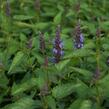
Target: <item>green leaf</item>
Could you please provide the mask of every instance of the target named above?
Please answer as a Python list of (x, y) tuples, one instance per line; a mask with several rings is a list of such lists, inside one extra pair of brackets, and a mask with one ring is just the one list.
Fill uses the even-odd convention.
[(81, 105), (80, 109), (92, 109), (92, 104), (90, 100), (84, 100)]
[(63, 70), (68, 63), (69, 63), (70, 59), (62, 61), (55, 65), (56, 69), (59, 71)]
[(24, 53), (20, 51), (15, 55), (15, 56), (9, 69), (8, 73), (11, 74), (12, 74), (12, 70), (18, 65), (19, 65), (22, 60), (22, 59), (24, 55)]
[(86, 85), (83, 81), (79, 80), (78, 81), (78, 82), (76, 83), (81, 84), (80, 87), (75, 88), (75, 92), (77, 93), (78, 98), (83, 98), (81, 99), (88, 97), (89, 97), (93, 94), (92, 93), (90, 89), (87, 85), (87, 83)]
[(56, 109), (56, 104), (55, 99), (51, 96), (47, 96), (46, 98), (48, 105), (50, 109)]
[(27, 90), (29, 90), (35, 86), (37, 85), (38, 78), (37, 80), (37, 78), (33, 78), (31, 79), (30, 79), (22, 83), (17, 85), (15, 84), (13, 85), (12, 90), (12, 95), (15, 95), (23, 92)]
[(75, 100), (73, 103), (72, 102), (68, 109), (79, 109), (82, 102), (82, 100), (80, 99)]
[(95, 48), (95, 43), (91, 41), (87, 41), (87, 44), (84, 45), (84, 48), (87, 49), (91, 49)]
[(90, 51), (92, 50), (81, 48), (83, 49), (75, 50), (77, 51), (73, 52), (72, 57), (83, 57), (87, 56), (94, 55), (94, 52)]
[(35, 29), (40, 29), (41, 30), (47, 28), (49, 26), (50, 22), (40, 22), (35, 24)]
[(91, 101), (87, 100), (78, 99), (72, 103), (68, 109), (92, 109), (92, 105)]
[(62, 17), (62, 12), (59, 12), (54, 18), (54, 24), (58, 25), (59, 24), (61, 23)]
[(100, 92), (102, 96), (109, 97), (109, 86), (108, 88), (109, 82), (109, 74), (106, 75), (101, 79), (98, 81), (98, 86), (99, 92)]
[(0, 87), (5, 88), (7, 88), (8, 80), (8, 78), (6, 77), (4, 72), (0, 72)]
[(54, 87), (52, 91), (52, 95), (56, 98), (58, 99), (63, 98), (69, 95), (73, 92), (74, 92), (76, 88), (81, 86), (81, 84), (79, 84), (67, 83), (68, 84), (64, 84)]
[(102, 47), (103, 45), (103, 49), (108, 50), (109, 50), (109, 44), (103, 44)]
[(29, 97), (24, 97), (11, 104), (6, 105), (4, 108), (1, 109), (33, 109), (37, 107), (40, 107), (38, 103), (37, 105), (37, 102), (36, 102)]
[(89, 79), (93, 76), (92, 72), (88, 71), (89, 70), (79, 68), (73, 67), (71, 67), (71, 70), (76, 72), (82, 75), (87, 79)]
[(82, 49), (78, 49), (71, 53), (65, 56), (64, 58), (79, 58), (83, 57), (94, 56), (95, 54), (92, 50), (83, 48)]
[(34, 16), (24, 15), (15, 15), (14, 14), (13, 19), (22, 21), (25, 20), (29, 20), (34, 18)]

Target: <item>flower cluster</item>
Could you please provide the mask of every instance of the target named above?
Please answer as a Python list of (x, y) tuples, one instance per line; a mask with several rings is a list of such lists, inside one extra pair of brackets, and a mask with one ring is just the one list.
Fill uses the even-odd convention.
[(81, 31), (80, 25), (80, 21), (78, 21), (78, 23), (75, 29), (75, 35), (74, 44), (75, 48), (79, 49), (83, 47), (84, 40), (83, 35)]
[(53, 52), (54, 58), (54, 62), (57, 63), (60, 61), (61, 57), (63, 54), (63, 49), (62, 51), (63, 47), (63, 43), (60, 37), (60, 25), (58, 25), (56, 32), (56, 36), (54, 41), (53, 44)]

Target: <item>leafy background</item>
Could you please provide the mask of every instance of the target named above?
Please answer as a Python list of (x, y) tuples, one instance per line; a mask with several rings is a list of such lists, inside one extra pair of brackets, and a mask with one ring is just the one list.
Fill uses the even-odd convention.
[[(0, 108), (3, 109), (109, 109), (109, 59), (109, 11), (109, 0), (51, 0), (0, 0)], [(55, 37), (55, 33), (57, 25), (61, 25), (61, 37), (63, 41), (64, 45), (64, 55), (59, 63), (55, 64), (49, 61), (48, 66), (44, 66), (44, 55), (40, 52), (39, 39), (39, 31), (43, 32), (45, 40), (46, 46), (46, 53), (48, 60), (53, 57), (52, 50), (53, 46), (52, 41)], [(73, 42), (74, 34), (74, 29), (79, 18), (81, 21), (81, 29), (85, 39), (84, 43), (84, 47), (75, 51)], [(97, 38), (96, 33), (97, 28), (100, 28), (101, 31), (100, 38)], [(100, 72), (99, 78), (96, 77), (97, 67), (98, 63)], [(31, 39), (32, 47), (28, 49), (27, 45)]]

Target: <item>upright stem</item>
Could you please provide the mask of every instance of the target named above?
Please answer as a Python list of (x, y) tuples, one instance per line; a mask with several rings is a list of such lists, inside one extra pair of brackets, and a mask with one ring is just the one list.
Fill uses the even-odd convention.
[(98, 29), (96, 33), (96, 39), (97, 37), (96, 42), (96, 64), (97, 64), (96, 68), (97, 66), (96, 70), (96, 74), (94, 75), (96, 75), (95, 79), (96, 79), (95, 85), (98, 96), (97, 97), (97, 101), (99, 105), (101, 100), (100, 101), (100, 97), (101, 99), (100, 94), (97, 84), (100, 74), (100, 30)]

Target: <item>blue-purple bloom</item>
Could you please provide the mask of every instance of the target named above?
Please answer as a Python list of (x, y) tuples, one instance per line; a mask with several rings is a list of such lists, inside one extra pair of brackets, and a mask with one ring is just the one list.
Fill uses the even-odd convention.
[(83, 35), (81, 31), (80, 25), (80, 21), (78, 21), (78, 23), (75, 29), (75, 35), (74, 44), (75, 48), (79, 49), (82, 48), (84, 43), (84, 39)]
[(53, 59), (54, 63), (58, 63), (60, 61), (61, 57), (61, 55), (62, 57), (64, 53), (62, 49), (63, 49), (63, 43), (60, 37), (60, 25), (58, 25), (56, 32), (56, 36), (54, 41), (53, 44), (53, 52), (54, 58)]

